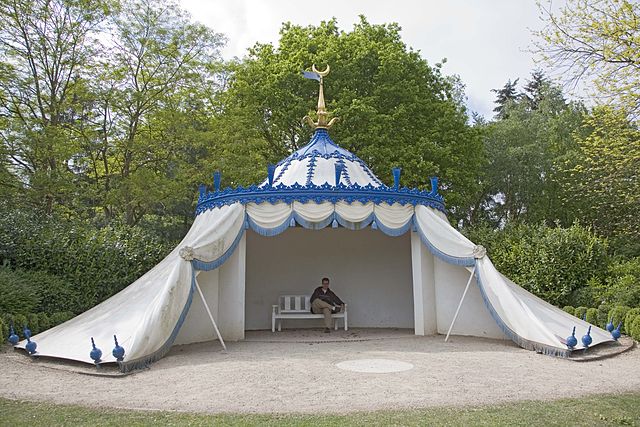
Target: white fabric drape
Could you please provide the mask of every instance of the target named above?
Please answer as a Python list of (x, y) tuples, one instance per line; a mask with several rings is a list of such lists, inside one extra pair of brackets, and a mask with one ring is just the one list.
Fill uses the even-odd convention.
[[(191, 292), (192, 266), (179, 255), (180, 251), (190, 247), (189, 252), (194, 258), (209, 261), (216, 259), (230, 249), (242, 227), (245, 207), (237, 203), (233, 205), (211, 210), (199, 215), (183, 240), (165, 259), (125, 289), (95, 307), (64, 323), (34, 336), (32, 340), (37, 342), (37, 355), (62, 358), (93, 363), (89, 356), (92, 336), (103, 353), (102, 362), (115, 362), (111, 352), (114, 346), (113, 335), (117, 335), (119, 343), (126, 349), (125, 362), (144, 359), (165, 345), (173, 333)], [(18, 346), (23, 348), (27, 341), (22, 341)]]

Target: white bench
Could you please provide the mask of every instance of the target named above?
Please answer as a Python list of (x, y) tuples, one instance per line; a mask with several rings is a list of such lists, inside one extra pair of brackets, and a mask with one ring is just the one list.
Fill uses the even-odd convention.
[[(272, 305), (272, 332), (275, 332), (276, 320), (278, 324), (278, 331), (281, 331), (282, 319), (323, 319), (325, 314), (315, 314), (311, 312), (310, 296), (302, 295), (284, 295), (279, 297), (279, 305)], [(332, 314), (331, 317), (335, 319), (343, 318), (344, 330), (348, 330), (347, 311), (347, 305), (344, 303), (344, 309), (339, 313)], [(339, 325), (334, 321), (336, 331)]]

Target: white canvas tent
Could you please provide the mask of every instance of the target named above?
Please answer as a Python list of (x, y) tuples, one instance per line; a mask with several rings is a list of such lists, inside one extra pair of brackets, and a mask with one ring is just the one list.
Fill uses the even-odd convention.
[[(541, 300), (504, 277), (495, 268), (482, 247), (471, 242), (449, 224), (435, 178), (430, 192), (399, 187), (399, 169), (394, 172), (395, 184), (386, 187), (358, 157), (336, 145), (329, 136), (321, 90), (320, 119), (310, 143), (269, 169), (267, 180), (255, 187), (219, 190), (220, 174), (214, 176), (214, 192), (201, 187), (194, 223), (182, 242), (159, 264), (121, 292), (74, 319), (34, 336), (38, 355), (92, 363), (90, 337), (103, 349), (102, 363), (116, 362), (110, 354), (114, 333), (127, 352), (120, 368), (125, 371), (147, 365), (163, 356), (173, 345), (217, 339), (242, 340), (247, 329), (268, 329), (271, 306), (284, 293), (310, 293), (323, 275), (332, 277), (332, 286), (350, 305), (350, 325), (369, 327), (412, 327), (417, 335), (452, 334), (511, 339), (523, 348), (566, 357), (569, 353), (564, 340), (576, 326), (579, 350), (583, 348), (580, 338), (590, 325)], [(592, 345), (613, 340), (608, 332), (594, 326), (591, 330)], [(25, 348), (25, 340), (16, 347)]]

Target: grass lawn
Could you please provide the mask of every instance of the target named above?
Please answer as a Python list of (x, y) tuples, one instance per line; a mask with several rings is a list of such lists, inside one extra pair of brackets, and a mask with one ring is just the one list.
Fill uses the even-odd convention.
[(442, 408), (369, 412), (344, 415), (249, 415), (229, 414), (217, 415), (90, 408), (79, 406), (69, 406), (0, 399), (0, 426), (104, 426), (191, 425), (195, 426), (214, 425), (266, 426), (273, 425), (333, 426), (352, 425), (360, 426), (383, 425), (407, 426), (420, 425), (449, 426), (515, 426), (519, 425), (594, 426), (625, 425), (640, 426), (640, 393), (596, 396), (547, 402), (522, 402), (484, 407)]

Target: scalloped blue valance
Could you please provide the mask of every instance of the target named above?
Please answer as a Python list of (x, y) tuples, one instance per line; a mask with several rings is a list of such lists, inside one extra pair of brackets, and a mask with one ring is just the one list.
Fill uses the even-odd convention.
[(221, 191), (210, 192), (201, 187), (196, 210), (196, 215), (215, 208), (239, 202), (243, 204), (252, 203), (291, 203), (295, 201), (303, 203), (312, 202), (318, 203), (327, 202), (335, 203), (341, 201), (349, 203), (358, 202), (365, 203), (372, 202), (376, 204), (385, 203), (389, 204), (398, 203), (402, 205), (423, 205), (434, 208), (446, 213), (443, 197), (437, 191), (437, 183), (430, 192), (403, 187), (397, 189), (384, 186), (373, 187), (373, 185), (361, 186), (357, 184), (347, 185), (341, 183), (335, 186), (329, 184), (319, 185), (301, 185), (297, 183), (289, 186), (281, 184), (272, 187), (268, 186), (260, 187), (255, 185), (247, 187), (227, 188)]

